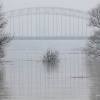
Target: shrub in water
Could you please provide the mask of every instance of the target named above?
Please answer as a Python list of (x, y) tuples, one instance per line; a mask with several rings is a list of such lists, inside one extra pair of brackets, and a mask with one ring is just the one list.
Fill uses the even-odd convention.
[(59, 55), (58, 51), (54, 50), (47, 50), (46, 54), (43, 56), (43, 62), (52, 63), (54, 63), (58, 61), (59, 59), (58, 60)]

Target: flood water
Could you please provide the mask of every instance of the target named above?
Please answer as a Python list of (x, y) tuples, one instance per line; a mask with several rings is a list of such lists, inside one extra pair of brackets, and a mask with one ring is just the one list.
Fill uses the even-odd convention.
[[(93, 90), (91, 87), (91, 73), (88, 66), (92, 66), (88, 64), (86, 64), (86, 55), (81, 51), (82, 49), (85, 45), (85, 41), (77, 40), (72, 40), (74, 41), (66, 40), (68, 41), (63, 40), (59, 41), (60, 40), (53, 41), (47, 40), (49, 41), (35, 41), (37, 40), (31, 41), (32, 40), (24, 41), (20, 41), (16, 40), (18, 41), (12, 41), (9, 47), (7, 47), (6, 55), (5, 56), (2, 60), (2, 64), (0, 64), (0, 100), (92, 100), (91, 97)], [(59, 52), (59, 62), (52, 64), (43, 63), (42, 58), (48, 48), (53, 48)]]
[(59, 56), (60, 61), (57, 64), (53, 65), (44, 64), (42, 61), (42, 59), (43, 53), (27, 52), (17, 52), (13, 51), (15, 52), (8, 52), (3, 60), (2, 67), (1, 65), (0, 72), (0, 98), (1, 96), (0, 100), (92, 100), (90, 99), (91, 91), (91, 86), (90, 77), (87, 71), (87, 67), (85, 63), (85, 55), (80, 53), (60, 53)]

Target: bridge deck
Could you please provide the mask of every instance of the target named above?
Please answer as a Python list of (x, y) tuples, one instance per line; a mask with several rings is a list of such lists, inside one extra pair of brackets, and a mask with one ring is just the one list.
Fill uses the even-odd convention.
[(86, 36), (76, 36), (72, 37), (74, 36), (70, 37), (72, 36), (68, 37), (60, 37), (62, 36), (58, 37), (60, 36), (56, 37), (41, 37), (43, 36), (39, 37), (38, 36), (36, 37), (35, 37), (31, 36), (33, 37), (28, 36), (24, 37), (26, 36), (21, 37), (17, 36), (13, 38), (15, 39), (13, 40), (87, 40), (89, 38)]

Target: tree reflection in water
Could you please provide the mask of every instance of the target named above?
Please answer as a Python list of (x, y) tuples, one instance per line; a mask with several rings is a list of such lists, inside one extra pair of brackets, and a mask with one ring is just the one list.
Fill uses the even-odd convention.
[(86, 61), (88, 73), (89, 73), (91, 81), (91, 100), (100, 100), (100, 58), (92, 59), (88, 57), (87, 57)]
[(43, 63), (44, 66), (47, 70), (47, 72), (52, 72), (56, 71), (57, 73), (59, 65), (59, 61), (56, 62), (50, 63), (47, 62)]
[(4, 82), (5, 78), (4, 75), (5, 77), (4, 72), (4, 66), (1, 62), (0, 64), (0, 100), (4, 100), (9, 99), (8, 96), (7, 89), (5, 85), (5, 80)]

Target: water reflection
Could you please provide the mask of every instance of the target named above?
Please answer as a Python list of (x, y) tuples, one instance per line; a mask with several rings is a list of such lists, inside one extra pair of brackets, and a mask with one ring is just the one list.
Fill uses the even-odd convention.
[(3, 63), (0, 63), (0, 100), (6, 100), (8, 97), (7, 89), (5, 85), (5, 76), (4, 78), (5, 75)]
[(55, 62), (51, 62), (53, 63), (45, 62), (43, 64), (48, 73), (55, 72), (59, 71), (58, 70), (59, 65), (59, 61)]
[(100, 58), (92, 59), (88, 57), (87, 56), (86, 63), (88, 68), (88, 72), (91, 78), (91, 84), (92, 82), (91, 89), (91, 100), (100, 100)]
[[(61, 59), (59, 62), (55, 63), (44, 63), (41, 61), (40, 60), (42, 54), (37, 54), (33, 52), (9, 52), (5, 59), (7, 61), (12, 61), (5, 64), (5, 69), (6, 77), (4, 77), (7, 87), (9, 87), (10, 91), (9, 91), (13, 97), (9, 100), (53, 100), (51, 99), (57, 100), (61, 100), (64, 98), (67, 100), (67, 99), (72, 98), (74, 98), (70, 100), (80, 100), (81, 97), (81, 100), (90, 100), (89, 97), (90, 90), (89, 86), (89, 79), (87, 78), (80, 78), (78, 77), (80, 76), (87, 76), (86, 70), (86, 66), (84, 64), (83, 54), (67, 54), (69, 53), (64, 54), (60, 54)], [(75, 78), (70, 78), (72, 77), (77, 77), (79, 78)]]

